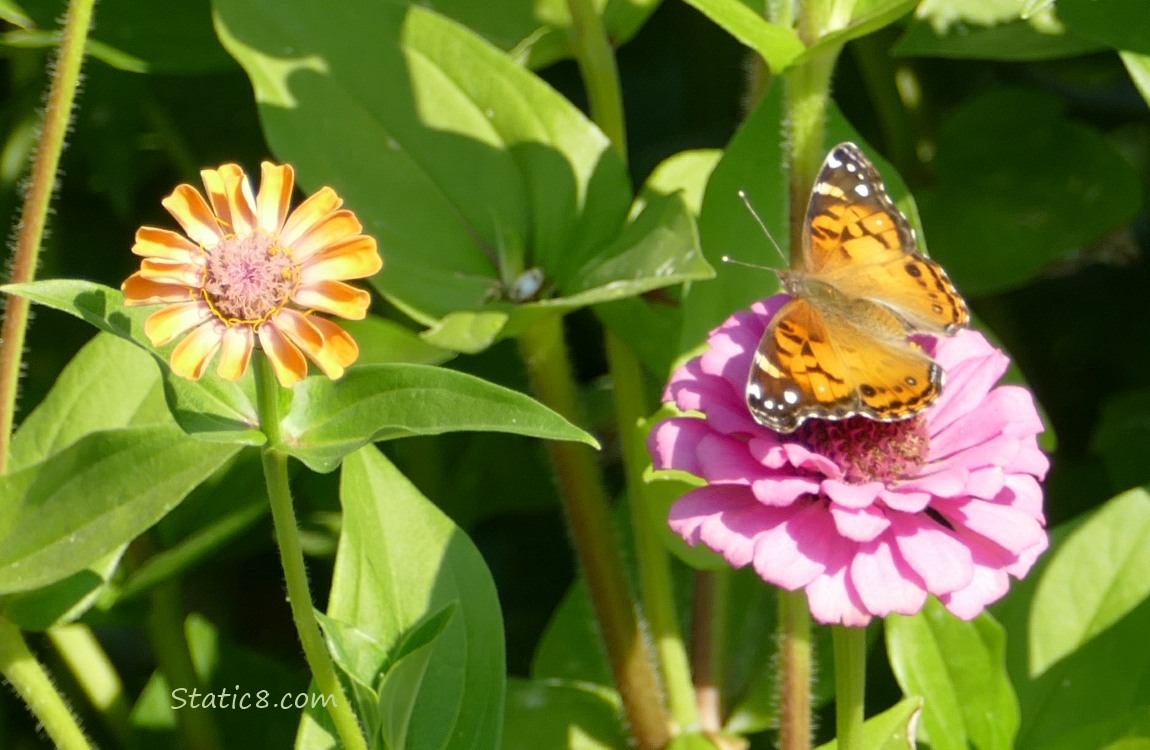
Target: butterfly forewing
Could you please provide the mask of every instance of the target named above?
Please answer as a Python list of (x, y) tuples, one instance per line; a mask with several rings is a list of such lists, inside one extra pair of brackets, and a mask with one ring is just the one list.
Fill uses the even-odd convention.
[(942, 387), (942, 371), (908, 336), (920, 332), (947, 334), (968, 323), (968, 309), (941, 267), (918, 251), (914, 230), (886, 192), (877, 170), (854, 144), (844, 143), (831, 150), (821, 169), (808, 206), (806, 233), (802, 239), (802, 267), (783, 276), (792, 299), (775, 315), (756, 352), (746, 388), (747, 405), (758, 422), (778, 431), (791, 432), (807, 418), (838, 419), (859, 415), (882, 421), (898, 421), (919, 412), (935, 401)]

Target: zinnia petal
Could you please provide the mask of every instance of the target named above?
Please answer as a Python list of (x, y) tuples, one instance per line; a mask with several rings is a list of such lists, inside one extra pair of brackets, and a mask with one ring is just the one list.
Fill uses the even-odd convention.
[(301, 264), (301, 279), (304, 284), (308, 284), (323, 280), (345, 280), (369, 277), (378, 272), (382, 267), (382, 260), (378, 252), (374, 238), (364, 235), (358, 235), (337, 243), (318, 252)]
[(217, 372), (223, 379), (235, 382), (241, 379), (247, 369), (254, 346), (254, 333), (251, 326), (242, 324), (229, 326), (223, 337)]
[(280, 233), (287, 218), (294, 182), (294, 169), (289, 165), (277, 165), (266, 161), (261, 163), (261, 184), (256, 199), (257, 226), (270, 235), (276, 235)]
[(121, 289), (125, 297), (125, 304), (129, 306), (148, 305), (160, 303), (184, 302), (193, 298), (193, 292), (188, 286), (157, 282), (144, 278), (138, 271), (123, 282)]
[(308, 368), (306, 359), (300, 351), (276, 326), (266, 324), (259, 327), (257, 333), (261, 346), (273, 368), (278, 380), (283, 387), (289, 388), (306, 377)]
[(303, 202), (290, 214), (281, 231), (281, 240), (286, 247), (293, 247), (298, 240), (309, 232), (320, 221), (339, 208), (343, 202), (331, 187), (324, 187)]
[(203, 374), (221, 344), (225, 328), (223, 324), (215, 320), (209, 320), (193, 330), (173, 348), (170, 362), (172, 370), (175, 374), (190, 380), (198, 380)]
[(212, 313), (207, 304), (200, 301), (193, 301), (168, 306), (150, 315), (145, 321), (144, 330), (153, 346), (163, 346), (178, 336), (212, 318)]
[(352, 320), (359, 320), (365, 317), (371, 301), (370, 293), (339, 281), (322, 281), (307, 285), (301, 285), (292, 296), (293, 301), (302, 307), (328, 313)]
[(183, 236), (175, 232), (159, 228), (145, 226), (138, 229), (132, 249), (133, 253), (140, 256), (178, 262), (190, 263), (202, 255), (200, 247)]
[(203, 246), (214, 246), (225, 237), (225, 233), (203, 196), (191, 185), (181, 184), (166, 198), (161, 203), (184, 229), (190, 239)]
[(249, 181), (243, 171), (238, 165), (228, 163), (214, 170), (210, 169), (201, 170), (201, 174), (209, 201), (216, 215), (224, 227), (237, 235), (243, 236), (251, 234), (255, 226), (254, 199)]
[(288, 246), (299, 263), (305, 264), (317, 253), (358, 235), (362, 231), (363, 227), (354, 214), (346, 210), (339, 210), (329, 214), (311, 226)]

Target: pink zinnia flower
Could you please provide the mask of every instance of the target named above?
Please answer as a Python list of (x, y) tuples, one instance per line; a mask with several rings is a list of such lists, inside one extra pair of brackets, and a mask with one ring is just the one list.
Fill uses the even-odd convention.
[(1011, 575), (1021, 579), (1047, 546), (1040, 482), (1050, 465), (1035, 439), (1044, 430), (1029, 392), (1021, 387), (996, 384), (1010, 360), (976, 331), (964, 330), (951, 337), (915, 337), (945, 371), (945, 386), (937, 402), (921, 414), (902, 422), (882, 423), (859, 417), (838, 421), (810, 420), (792, 434), (779, 434), (756, 423), (744, 403), (744, 389), (753, 354), (770, 318), (790, 298), (780, 294), (733, 315), (710, 335), (709, 350), (674, 372), (665, 397), (690, 414), (661, 421), (652, 431), (649, 444), (656, 468), (684, 470), (708, 481), (685, 495), (671, 509), (669, 525), (691, 544), (705, 543), (737, 568), (751, 563), (762, 579), (788, 590), (805, 589), (813, 617), (822, 622), (862, 627), (874, 616), (917, 613), (932, 593), (955, 615), (969, 620), (1007, 592)]

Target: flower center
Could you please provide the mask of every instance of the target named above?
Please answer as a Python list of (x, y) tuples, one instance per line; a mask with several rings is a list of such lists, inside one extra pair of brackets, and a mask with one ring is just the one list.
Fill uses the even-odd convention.
[(230, 235), (214, 247), (205, 249), (207, 261), (204, 275), (203, 292), (206, 300), (218, 316), (229, 324), (246, 323), (257, 325), (286, 304), (298, 283), (298, 272), (291, 254), (277, 244), (276, 239), (263, 232), (257, 232), (243, 237)]
[(798, 435), (812, 449), (829, 458), (841, 467), (848, 482), (859, 484), (872, 481), (890, 482), (910, 475), (927, 459), (929, 438), (925, 421), (921, 416), (898, 422), (880, 422), (863, 417), (853, 417), (842, 421), (810, 420), (801, 426)]

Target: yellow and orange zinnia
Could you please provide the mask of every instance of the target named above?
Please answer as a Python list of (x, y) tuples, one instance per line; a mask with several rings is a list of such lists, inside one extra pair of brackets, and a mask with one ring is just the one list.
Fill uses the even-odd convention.
[(370, 303), (369, 293), (342, 282), (370, 276), (383, 267), (374, 238), (362, 234), (362, 226), (331, 187), (324, 187), (289, 213), (294, 177), (292, 166), (263, 162), (260, 190), (254, 197), (249, 180), (237, 164), (201, 171), (208, 200), (193, 185), (181, 184), (162, 203), (187, 234), (146, 226), (138, 230), (132, 252), (143, 257), (141, 268), (122, 284), (126, 305), (166, 304), (145, 321), (145, 332), (154, 346), (161, 346), (186, 333), (170, 354), (172, 371), (193, 381), (201, 377), (218, 351), (217, 373), (232, 382), (244, 375), (257, 339), (280, 383), (287, 388), (306, 377), (309, 357), (327, 376), (338, 379), (359, 354), (358, 345), (342, 327), (311, 313), (318, 311), (350, 319), (364, 319)]

